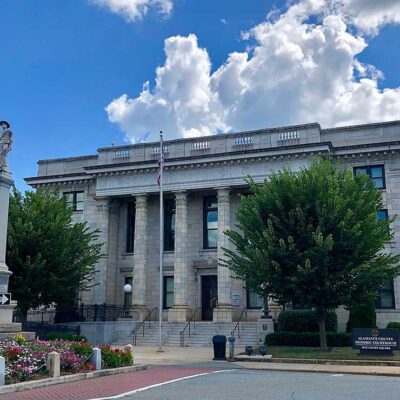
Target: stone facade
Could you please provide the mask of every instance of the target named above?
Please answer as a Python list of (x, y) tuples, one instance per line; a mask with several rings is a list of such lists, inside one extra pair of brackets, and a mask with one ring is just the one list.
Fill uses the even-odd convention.
[[(228, 247), (229, 243), (222, 232), (235, 225), (235, 211), (240, 203), (239, 194), (247, 191), (244, 178), (249, 175), (257, 182), (262, 182), (270, 172), (287, 167), (295, 170), (309, 165), (314, 156), (329, 155), (344, 168), (368, 166), (383, 166), (385, 184), (381, 194), (389, 217), (400, 215), (400, 121), (329, 129), (323, 129), (317, 124), (311, 124), (221, 135), (203, 138), (173, 140), (165, 142), (164, 198), (175, 202), (175, 247), (163, 252), (163, 276), (174, 278), (174, 287), (171, 308), (164, 310), (164, 319), (171, 321), (185, 321), (196, 311), (196, 319), (204, 319), (205, 296), (210, 296), (211, 317), (216, 321), (231, 321), (237, 319), (242, 309), (248, 306), (244, 282), (232, 278), (229, 270), (217, 264), (217, 260), (223, 256), (222, 247)], [(83, 211), (74, 212), (74, 221), (87, 221), (90, 228), (99, 228), (104, 256), (97, 267), (96, 286), (89, 292), (81, 294), (80, 299), (84, 304), (124, 304), (123, 286), (126, 278), (133, 277), (132, 309), (138, 319), (159, 304), (159, 197), (157, 183), (157, 161), (160, 151), (158, 143), (141, 144), (98, 149), (98, 155), (39, 161), (38, 177), (27, 178), (27, 182), (34, 187), (59, 186), (63, 192), (84, 192)], [(211, 196), (216, 200), (217, 225), (216, 232), (218, 246), (205, 249), (204, 201)], [(382, 327), (389, 321), (400, 320), (400, 278), (394, 280), (394, 304), (392, 308), (378, 310), (378, 321)], [(135, 202), (135, 214), (133, 251), (127, 252), (128, 204)], [(394, 222), (395, 237), (387, 246), (387, 250), (397, 254), (400, 250), (400, 219)], [(208, 277), (215, 277), (216, 287), (206, 293), (204, 283)], [(260, 309), (248, 309), (248, 319), (256, 320), (260, 315)], [(344, 327), (346, 316), (344, 311), (339, 313), (341, 326)]]

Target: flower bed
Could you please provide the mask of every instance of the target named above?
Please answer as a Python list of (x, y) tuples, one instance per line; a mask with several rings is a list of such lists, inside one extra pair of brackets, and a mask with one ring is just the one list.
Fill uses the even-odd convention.
[[(92, 349), (91, 345), (83, 341), (79, 342), (58, 340), (50, 341), (43, 341), (39, 340), (28, 342), (18, 336), (15, 340), (0, 340), (0, 355), (5, 358), (6, 368), (6, 383), (8, 384), (44, 378), (48, 376), (46, 369), (47, 354), (56, 350), (60, 355), (60, 367), (62, 375), (74, 374), (91, 371), (95, 368), (88, 361), (92, 353)], [(105, 369), (132, 365), (133, 361), (131, 353), (126, 350), (112, 350), (110, 346), (101, 346), (103, 359), (102, 366)]]

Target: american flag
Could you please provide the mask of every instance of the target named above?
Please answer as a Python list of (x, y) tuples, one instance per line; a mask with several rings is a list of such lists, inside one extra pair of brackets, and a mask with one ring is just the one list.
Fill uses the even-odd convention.
[(163, 153), (160, 149), (160, 154), (159, 158), (157, 162), (158, 166), (157, 183), (158, 187), (160, 187), (161, 181), (161, 171), (163, 167), (164, 159)]
[(164, 162), (163, 141), (163, 134), (161, 130), (160, 133), (160, 141), (159, 154), (159, 158), (157, 162), (158, 166), (157, 183), (158, 186), (161, 190), (161, 183), (163, 167)]

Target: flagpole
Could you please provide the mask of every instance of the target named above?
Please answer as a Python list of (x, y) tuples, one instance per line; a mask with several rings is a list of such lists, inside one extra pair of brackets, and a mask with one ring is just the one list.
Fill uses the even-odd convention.
[(159, 284), (160, 288), (159, 299), (159, 346), (158, 351), (161, 352), (163, 351), (162, 342), (162, 325), (163, 303), (163, 227), (164, 223), (163, 212), (163, 166), (164, 162), (163, 149), (163, 133), (164, 132), (160, 131), (160, 155), (159, 176), (160, 202), (160, 251), (159, 258), (160, 256), (159, 265)]

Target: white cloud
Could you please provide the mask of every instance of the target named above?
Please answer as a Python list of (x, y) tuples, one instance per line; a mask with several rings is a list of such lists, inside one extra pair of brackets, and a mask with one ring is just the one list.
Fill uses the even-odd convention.
[(106, 107), (110, 121), (118, 123), (122, 130), (126, 132), (131, 140), (140, 141), (146, 137), (149, 132), (156, 133), (162, 128), (170, 138), (173, 131), (177, 135), (186, 137), (208, 135), (227, 130), (227, 126), (222, 122), (220, 116), (223, 111), (218, 101), (218, 94), (211, 90), (210, 81), (210, 74), (211, 64), (206, 50), (199, 48), (195, 34), (187, 37), (176, 36), (165, 40), (166, 61), (164, 66), (156, 69), (156, 87), (154, 91), (150, 90), (149, 82), (145, 83), (142, 91), (137, 98), (131, 99), (125, 94)]
[(109, 8), (112, 13), (118, 14), (124, 17), (128, 22), (132, 22), (136, 20), (141, 19), (146, 15), (150, 8), (155, 8), (159, 13), (167, 15), (171, 13), (173, 6), (172, 0), (90, 0), (91, 3)]
[[(111, 102), (106, 108), (110, 121), (117, 123), (131, 141), (143, 140), (149, 133), (155, 134), (162, 128), (168, 137), (184, 137), (208, 135), (215, 133), (318, 121), (324, 126), (330, 126), (388, 120), (400, 118), (400, 88), (380, 90), (378, 82), (384, 75), (373, 66), (363, 64), (356, 58), (368, 45), (365, 26), (358, 34), (349, 29), (350, 15), (343, 12), (344, 2), (328, 2), (324, 0), (304, 0), (292, 6), (284, 13), (258, 25), (242, 36), (252, 41), (252, 47), (244, 52), (235, 52), (229, 55), (225, 63), (212, 73), (207, 51), (199, 47), (195, 35), (170, 37), (165, 42), (166, 60), (164, 66), (157, 68), (154, 89), (147, 81), (138, 97), (130, 98), (126, 94)], [(368, 27), (369, 32), (381, 23), (374, 20)], [(319, 22), (315, 24), (308, 22), (310, 16), (316, 16)], [(358, 5), (356, 0), (347, 0), (347, 7)], [(351, 17), (355, 22), (355, 13)]]
[(343, 4), (343, 12), (350, 17), (353, 23), (360, 29), (367, 33), (377, 33), (378, 28), (389, 23), (400, 23), (400, 0), (342, 0)]

